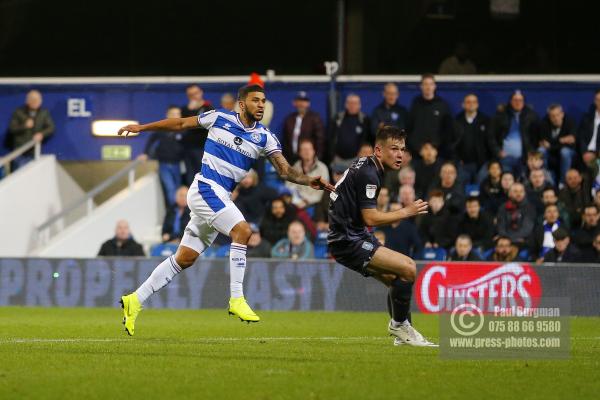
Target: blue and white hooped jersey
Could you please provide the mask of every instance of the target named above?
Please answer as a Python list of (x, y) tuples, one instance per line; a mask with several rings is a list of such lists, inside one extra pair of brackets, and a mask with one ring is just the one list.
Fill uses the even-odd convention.
[(256, 160), (262, 156), (270, 156), (277, 152), (281, 152), (281, 145), (276, 136), (263, 125), (257, 122), (251, 127), (244, 127), (237, 113), (223, 110), (212, 110), (198, 115), (198, 121), (201, 126), (208, 130), (208, 134), (204, 149), (204, 154), (202, 159), (201, 180), (207, 183), (219, 185), (228, 192), (232, 192), (235, 187), (247, 174)]

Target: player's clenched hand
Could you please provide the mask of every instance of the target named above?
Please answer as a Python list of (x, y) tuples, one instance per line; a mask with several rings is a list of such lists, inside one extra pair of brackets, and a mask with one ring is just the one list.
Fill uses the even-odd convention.
[(406, 217), (411, 217), (417, 215), (423, 214), (427, 214), (428, 212), (428, 203), (420, 199), (418, 199), (411, 204), (407, 206), (403, 209), (405, 213)]
[(310, 179), (309, 184), (310, 187), (317, 190), (325, 190), (329, 192), (333, 192), (335, 191), (335, 187), (326, 181), (324, 180), (319, 176)]
[(129, 133), (137, 133), (141, 131), (141, 125), (131, 124), (132, 125), (127, 125), (119, 129), (118, 134), (120, 137), (124, 132), (126, 137), (127, 137)]

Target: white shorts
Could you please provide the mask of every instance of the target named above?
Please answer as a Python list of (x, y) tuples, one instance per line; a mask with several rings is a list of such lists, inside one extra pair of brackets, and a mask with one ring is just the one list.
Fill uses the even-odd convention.
[(194, 250), (201, 253), (212, 244), (219, 232), (229, 237), (232, 228), (240, 222), (245, 221), (245, 218), (230, 198), (229, 193), (218, 185), (210, 184), (196, 178), (188, 190), (187, 199), (187, 203), (190, 210), (190, 220), (185, 229), (181, 244)]

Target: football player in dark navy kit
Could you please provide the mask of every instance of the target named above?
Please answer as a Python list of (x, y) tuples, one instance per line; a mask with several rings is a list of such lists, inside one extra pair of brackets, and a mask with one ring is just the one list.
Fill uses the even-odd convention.
[(382, 246), (367, 228), (391, 224), (403, 219), (427, 213), (429, 203), (419, 200), (404, 208), (389, 212), (381, 212), (376, 209), (376, 201), (383, 182), (384, 170), (400, 170), (405, 149), (406, 135), (404, 131), (392, 126), (384, 126), (377, 131), (374, 156), (358, 158), (345, 172), (336, 185), (336, 191), (330, 194), (328, 246), (331, 254), (337, 262), (367, 277), (371, 276), (380, 281), (389, 288), (388, 308), (392, 317), (388, 326), (388, 332), (395, 337), (394, 344), (399, 345), (405, 344), (417, 346), (435, 346), (411, 326), (409, 315), (412, 288), (416, 275), (416, 264), (411, 258)]

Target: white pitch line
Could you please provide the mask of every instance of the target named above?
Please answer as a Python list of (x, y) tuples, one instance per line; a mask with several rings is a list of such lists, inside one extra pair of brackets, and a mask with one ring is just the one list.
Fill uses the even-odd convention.
[[(154, 342), (191, 343), (214, 342), (232, 342), (255, 341), (355, 341), (392, 340), (388, 337), (359, 336), (357, 337), (340, 337), (326, 336), (324, 337), (227, 337), (201, 337), (193, 339), (182, 339), (156, 338), (140, 338), (139, 343)], [(0, 345), (4, 344), (39, 343), (104, 343), (127, 342), (132, 342), (136, 340), (135, 338), (56, 338), (52, 339), (46, 338), (9, 338), (7, 339), (0, 339)], [(600, 337), (571, 337), (570, 340), (600, 340)]]
[[(378, 340), (390, 340), (386, 337), (244, 337), (200, 337), (193, 339), (174, 339), (173, 342), (190, 342), (188, 343), (201, 342), (254, 341), (309, 341), (313, 340), (320, 341), (337, 341)], [(112, 339), (114, 338), (56, 338), (52, 339), (44, 338), (10, 338), (8, 339), (0, 339), (0, 344), (35, 343), (90, 343), (131, 342), (135, 340), (134, 338)], [(140, 342), (169, 342), (169, 338), (140, 338)]]

